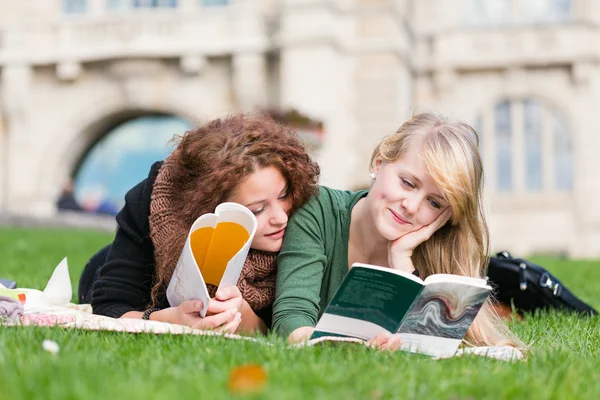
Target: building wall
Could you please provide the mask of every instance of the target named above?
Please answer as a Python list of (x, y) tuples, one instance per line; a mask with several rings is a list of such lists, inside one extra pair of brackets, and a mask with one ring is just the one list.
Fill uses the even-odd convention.
[[(527, 6), (525, 2), (509, 1), (508, 17), (502, 22), (471, 26), (465, 21), (464, 8), (450, 7), (450, 3), (465, 5), (469, 1), (455, 2), (447, 0), (432, 14), (433, 4), (427, 1), (416, 2), (415, 18), (416, 52), (419, 56), (416, 68), (416, 89), (414, 101), (416, 107), (431, 108), (466, 120), (476, 125), (483, 140), (482, 153), (484, 157), (493, 246), (497, 249), (507, 248), (519, 253), (534, 252), (568, 253), (572, 255), (596, 257), (600, 254), (600, 221), (596, 207), (589, 202), (600, 189), (600, 181), (593, 171), (594, 155), (600, 148), (600, 143), (592, 123), (598, 90), (596, 86), (598, 68), (592, 60), (596, 51), (590, 44), (598, 34), (598, 5), (594, 2), (573, 0), (570, 19), (561, 23), (527, 20), (523, 11)], [(495, 143), (494, 106), (507, 99), (517, 104), (525, 99), (537, 99), (542, 105), (542, 163), (543, 183), (541, 188), (534, 190), (527, 188), (527, 154), (523, 129), (512, 129), (513, 189), (501, 191), (498, 187), (497, 147)], [(572, 145), (573, 169), (573, 186), (571, 190), (556, 189), (551, 127), (547, 122), (556, 115), (560, 115), (565, 121)], [(521, 127), (524, 117), (518, 105), (511, 108), (514, 127)], [(595, 198), (591, 203), (600, 204)]]
[[(368, 164), (372, 148), (384, 136), (392, 133), (415, 111), (431, 109), (468, 121), (480, 132), (487, 179), (486, 189), (494, 249), (508, 249), (519, 254), (538, 252), (568, 253), (575, 256), (600, 257), (600, 182), (594, 168), (600, 142), (594, 117), (600, 94), (600, 73), (594, 44), (599, 36), (600, 4), (591, 0), (572, 0), (568, 18), (530, 8), (537, 2), (480, 0), (476, 9), (472, 0), (232, 0), (227, 7), (202, 8), (197, 0), (181, 0), (177, 9), (109, 13), (103, 0), (88, 0), (88, 13), (64, 15), (61, 0), (20, 2), (1, 0), (0, 5), (0, 165), (0, 207), (11, 213), (50, 214), (61, 184), (98, 137), (126, 117), (151, 112), (167, 112), (200, 122), (231, 111), (269, 107), (294, 108), (324, 122), (327, 135), (315, 155), (322, 168), (322, 183), (339, 188), (363, 188), (369, 185)], [(528, 187), (524, 100), (539, 102), (541, 117), (542, 185), (535, 191)], [(501, 190), (502, 165), (499, 161), (494, 107), (505, 101), (511, 102), (512, 190)], [(564, 121), (572, 149), (573, 169), (572, 189), (560, 190), (555, 186), (556, 160), (551, 122), (558, 115)]]

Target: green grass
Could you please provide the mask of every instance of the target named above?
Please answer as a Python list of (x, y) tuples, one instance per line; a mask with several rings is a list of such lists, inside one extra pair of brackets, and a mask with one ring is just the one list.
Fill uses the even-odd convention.
[[(78, 331), (59, 328), (0, 328), (0, 399), (91, 399), (199, 398), (231, 398), (227, 383), (231, 369), (243, 364), (254, 363), (262, 365), (268, 373), (268, 383), (263, 392), (242, 398), (304, 399), (309, 398), (420, 398), (465, 399), (498, 398), (600, 398), (600, 319), (575, 317), (556, 313), (530, 316), (524, 323), (514, 323), (512, 327), (524, 341), (531, 343), (534, 351), (527, 362), (509, 363), (474, 356), (436, 361), (423, 356), (400, 352), (392, 354), (379, 352), (355, 345), (330, 344), (312, 348), (290, 349), (279, 339), (272, 337), (263, 340), (271, 345), (204, 337)], [(20, 286), (42, 288), (59, 261), (67, 254), (74, 290), (81, 270), (90, 254), (111, 240), (110, 235), (84, 231), (33, 230), (0, 228), (0, 276), (17, 280)], [(600, 261), (573, 261), (543, 257), (531, 257), (537, 262), (547, 267), (578, 295), (600, 309)], [(41, 349), (43, 339), (55, 340), (60, 346), (60, 353), (53, 355)]]

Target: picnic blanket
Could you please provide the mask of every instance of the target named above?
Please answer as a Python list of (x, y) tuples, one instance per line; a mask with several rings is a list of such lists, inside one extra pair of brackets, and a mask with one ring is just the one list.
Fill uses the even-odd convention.
[[(195, 329), (185, 326), (155, 321), (123, 318), (117, 319), (93, 314), (91, 306), (87, 304), (80, 305), (71, 303), (72, 291), (66, 257), (56, 268), (44, 291), (32, 289), (2, 289), (4, 293), (13, 293), (8, 296), (0, 296), (0, 324), (7, 326), (58, 326), (70, 329), (160, 334), (214, 336), (237, 340), (247, 340), (271, 346), (269, 342), (256, 338), (207, 330)], [(517, 349), (507, 346), (499, 347), (467, 347), (458, 350), (455, 356), (474, 355), (509, 361), (515, 361), (524, 359), (523, 354)], [(299, 348), (318, 345), (322, 343), (331, 342), (366, 344), (362, 340), (350, 338), (334, 337), (321, 337), (301, 344), (290, 346), (294, 348)], [(26, 297), (24, 304), (20, 307), (19, 293), (24, 293)]]

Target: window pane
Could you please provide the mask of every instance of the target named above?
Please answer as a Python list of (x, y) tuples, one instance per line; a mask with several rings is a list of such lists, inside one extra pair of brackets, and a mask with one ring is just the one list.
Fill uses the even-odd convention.
[(124, 204), (124, 196), (128, 190), (147, 177), (150, 166), (156, 161), (163, 160), (170, 152), (172, 148), (168, 143), (174, 135), (182, 134), (192, 126), (188, 122), (172, 116), (145, 116), (130, 120), (109, 131), (99, 143), (93, 147), (84, 160), (76, 175), (74, 192), (77, 200), (86, 210), (107, 213), (113, 213), (119, 210)]
[(509, 21), (510, 0), (464, 0), (463, 7), (465, 11), (463, 14), (464, 24), (471, 26), (495, 26), (507, 24)]
[(155, 0), (156, 7), (169, 8), (176, 8), (177, 6), (177, 0)]
[(230, 1), (231, 0), (200, 0), (201, 5), (206, 7), (217, 6), (225, 6), (229, 5)]
[(572, 145), (569, 133), (563, 119), (555, 115), (553, 119), (554, 145), (555, 171), (555, 181), (556, 189), (566, 191), (570, 191), (573, 187), (573, 164)]
[(132, 8), (132, 0), (108, 0), (107, 4), (107, 8), (110, 10), (116, 11), (121, 10), (128, 10)]
[(63, 0), (63, 12), (68, 14), (72, 14), (83, 13), (86, 11), (86, 0)]
[(497, 187), (500, 192), (509, 192), (512, 188), (512, 163), (511, 116), (510, 103), (508, 101), (496, 104), (494, 112), (495, 139), (496, 145), (496, 149)]
[(528, 99), (523, 102), (524, 110), (524, 139), (525, 143), (526, 189), (534, 191), (542, 189), (542, 165), (541, 142), (541, 116), (540, 103), (536, 100)]
[(173, 8), (177, 7), (177, 0), (134, 0), (134, 7), (137, 8)]
[(530, 23), (550, 23), (566, 21), (570, 19), (571, 7), (571, 0), (528, 0), (520, 2), (522, 9), (523, 21)]

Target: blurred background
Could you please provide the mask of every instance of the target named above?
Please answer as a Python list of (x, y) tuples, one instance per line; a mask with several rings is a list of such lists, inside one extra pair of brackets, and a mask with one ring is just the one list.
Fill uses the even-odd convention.
[(307, 142), (322, 169), (322, 184), (338, 188), (359, 189), (369, 186), (368, 160), (378, 139), (395, 131), (415, 111), (432, 110), (467, 121), (479, 131), (486, 172), (486, 190), (494, 250), (507, 249), (517, 254), (548, 253), (580, 257), (600, 257), (600, 172), (596, 160), (600, 147), (595, 118), (600, 99), (600, 0), (34, 0), (20, 1), (0, 0), (0, 215), (55, 218), (59, 210), (111, 216), (122, 206), (125, 191), (146, 177), (150, 165), (171, 152), (170, 138), (201, 122), (239, 110), (267, 110), (290, 117)]

